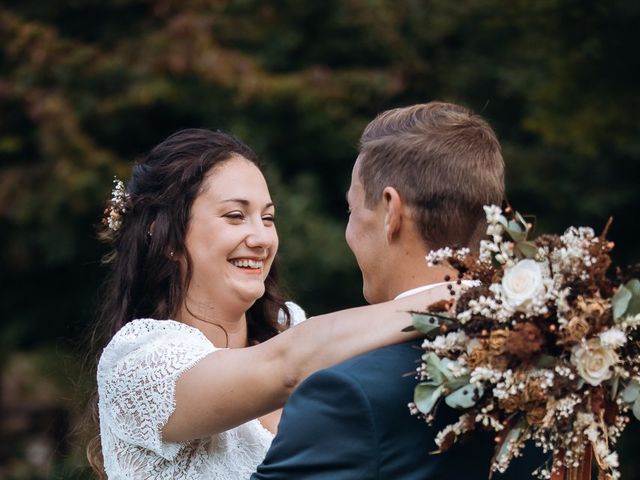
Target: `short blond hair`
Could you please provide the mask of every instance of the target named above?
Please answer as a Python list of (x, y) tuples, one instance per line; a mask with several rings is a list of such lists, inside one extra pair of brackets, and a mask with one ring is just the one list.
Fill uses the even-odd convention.
[(502, 203), (504, 196), (504, 163), (499, 142), (494, 131), (485, 120), (464, 107), (444, 102), (432, 102), (384, 111), (367, 125), (361, 137), (359, 147), (360, 157), (359, 174), (365, 193), (365, 204), (369, 209), (379, 203), (384, 187), (391, 186), (398, 191), (402, 199), (412, 207), (417, 227), (427, 247), (434, 249), (449, 246), (477, 248), (480, 238), (484, 235), (485, 219), (483, 205)]

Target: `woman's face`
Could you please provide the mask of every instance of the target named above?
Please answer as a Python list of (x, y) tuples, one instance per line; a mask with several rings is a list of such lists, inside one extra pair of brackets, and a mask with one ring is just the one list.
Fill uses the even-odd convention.
[(188, 294), (190, 300), (212, 303), (215, 308), (234, 307), (248, 309), (265, 291), (264, 281), (269, 271), (278, 247), (278, 238), (274, 222), (275, 211), (265, 179), (259, 169), (252, 163), (240, 156), (234, 156), (209, 172), (203, 183), (202, 189), (192, 206), (185, 244), (193, 263), (193, 275)]

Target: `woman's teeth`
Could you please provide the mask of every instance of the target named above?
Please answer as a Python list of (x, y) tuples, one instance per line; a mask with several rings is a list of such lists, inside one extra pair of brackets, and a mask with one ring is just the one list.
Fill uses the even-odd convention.
[(246, 268), (259, 269), (263, 267), (264, 262), (261, 260), (239, 259), (235, 260), (231, 260), (231, 262), (234, 266), (242, 268)]

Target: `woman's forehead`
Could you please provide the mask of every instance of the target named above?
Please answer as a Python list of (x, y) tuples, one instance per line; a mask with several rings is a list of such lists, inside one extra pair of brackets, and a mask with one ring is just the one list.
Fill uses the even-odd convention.
[(253, 163), (243, 157), (236, 155), (210, 171), (204, 181), (201, 195), (205, 195), (213, 200), (219, 202), (234, 199), (246, 200), (250, 202), (264, 200), (270, 201), (270, 195), (266, 181), (260, 169)]

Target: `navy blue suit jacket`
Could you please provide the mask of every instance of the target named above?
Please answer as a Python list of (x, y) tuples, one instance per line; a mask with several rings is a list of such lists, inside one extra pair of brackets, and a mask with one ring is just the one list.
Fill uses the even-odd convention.
[[(478, 434), (472, 441), (454, 447), (440, 455), (429, 454), (437, 448), (433, 438), (443, 427), (457, 420), (459, 414), (440, 403), (433, 428), (409, 413), (407, 405), (412, 399), (416, 381), (413, 375), (420, 355), (419, 342), (409, 342), (377, 350), (354, 358), (331, 368), (317, 372), (304, 381), (292, 395), (285, 407), (277, 434), (265, 459), (251, 478), (253, 480), (280, 480), (295, 479), (324, 480), (428, 480), (432, 479), (487, 480), (495, 445), (490, 434)], [(524, 458), (516, 459), (505, 475), (494, 475), (495, 479), (526, 479), (544, 460), (537, 451), (526, 452)]]

